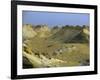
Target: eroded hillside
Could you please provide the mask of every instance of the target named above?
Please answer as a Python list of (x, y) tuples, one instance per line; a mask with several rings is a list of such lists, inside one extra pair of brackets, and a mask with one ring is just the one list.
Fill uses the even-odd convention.
[(33, 68), (54, 67), (72, 66), (85, 66), (89, 65), (89, 31), (85, 26), (84, 28), (82, 27), (77, 28), (73, 27), (69, 28), (66, 27), (62, 28), (50, 28), (46, 25), (40, 25), (36, 26), (28, 25), (24, 25), (23, 28), (23, 47), (23, 68)]

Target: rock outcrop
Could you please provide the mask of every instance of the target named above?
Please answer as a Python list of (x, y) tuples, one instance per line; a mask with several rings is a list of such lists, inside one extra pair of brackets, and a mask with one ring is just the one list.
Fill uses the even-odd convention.
[(41, 27), (37, 28), (35, 28), (36, 33), (37, 31), (37, 36), (43, 38), (51, 36), (50, 35), (50, 30), (47, 25), (41, 25)]
[(24, 39), (27, 39), (35, 37), (37, 34), (32, 27), (32, 25), (26, 24), (28, 25), (23, 25), (22, 31), (22, 35)]

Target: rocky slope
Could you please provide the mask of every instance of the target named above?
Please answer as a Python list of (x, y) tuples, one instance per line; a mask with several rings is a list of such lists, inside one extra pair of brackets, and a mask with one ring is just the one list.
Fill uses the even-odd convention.
[(69, 42), (72, 43), (77, 43), (88, 42), (89, 40), (89, 31), (87, 29), (83, 28), (81, 29), (61, 29), (50, 37), (52, 39), (56, 41), (59, 41), (69, 43)]
[(46, 25), (42, 25), (34, 26), (27, 24), (28, 25), (23, 25), (23, 37), (24, 41), (23, 42), (23, 68), (31, 68), (48, 67), (54, 67), (71, 66), (88, 65), (89, 65), (89, 49), (88, 45), (89, 41), (89, 30), (86, 28), (81, 28), (77, 29), (72, 27), (73, 28), (50, 28)]
[(35, 37), (37, 34), (33, 29), (32, 25), (26, 24), (28, 25), (23, 25), (22, 29), (22, 33), (23, 39), (27, 39)]

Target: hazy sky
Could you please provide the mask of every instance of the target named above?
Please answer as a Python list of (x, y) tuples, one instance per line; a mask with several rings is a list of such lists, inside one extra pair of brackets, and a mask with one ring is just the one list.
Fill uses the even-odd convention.
[(51, 27), (56, 25), (60, 25), (58, 26), (63, 25), (89, 25), (89, 16), (90, 18), (89, 14), (84, 13), (86, 14), (76, 13), (61, 13), (57, 12), (59, 13), (51, 12), (42, 12), (28, 11), (23, 11), (22, 16), (23, 25), (24, 24), (31, 24), (35, 25), (42, 24), (46, 24), (50, 27), (51, 25)]

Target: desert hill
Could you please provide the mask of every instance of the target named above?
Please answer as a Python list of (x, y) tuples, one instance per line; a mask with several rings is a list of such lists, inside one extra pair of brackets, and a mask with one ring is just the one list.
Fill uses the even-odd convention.
[(65, 27), (58, 27), (50, 28), (46, 25), (30, 25), (28, 24), (23, 26), (23, 38), (25, 38), (25, 40), (23, 42), (23, 67), (26, 68), (31, 67), (35, 68), (40, 67), (55, 67), (72, 66), (89, 65), (89, 43), (89, 29), (86, 27)]
[(22, 31), (22, 35), (23, 39), (28, 39), (32, 38), (38, 34), (33, 30), (33, 29), (32, 25), (28, 24), (24, 25), (23, 24)]
[(24, 25), (23, 28), (23, 38), (28, 38), (39, 37), (44, 38), (48, 37), (48, 38), (56, 41), (67, 42), (65, 43), (70, 42), (70, 43), (73, 42), (79, 42), (77, 43), (82, 42), (88, 42), (89, 40), (89, 30), (86, 28), (78, 28), (80, 29), (72, 28), (61, 28), (57, 29), (59, 28), (55, 29), (51, 29), (46, 25), (40, 25), (33, 27), (35, 26), (30, 25), (26, 24), (28, 25)]

